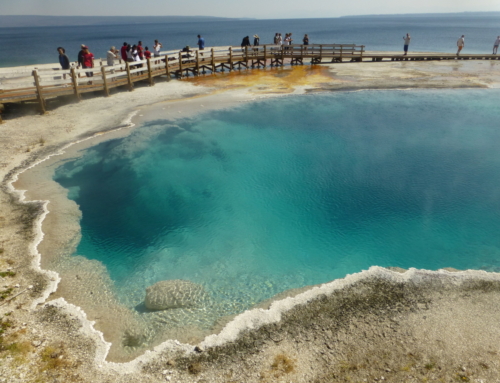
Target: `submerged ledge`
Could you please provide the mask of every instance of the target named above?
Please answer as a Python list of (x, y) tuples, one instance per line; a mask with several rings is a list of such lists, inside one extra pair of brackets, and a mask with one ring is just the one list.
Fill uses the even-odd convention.
[[(240, 314), (224, 328), (220, 334), (207, 337), (200, 345), (200, 350), (205, 350), (201, 353), (194, 351), (192, 346), (178, 344), (174, 341), (168, 341), (133, 361), (125, 364), (117, 364), (104, 361), (109, 346), (102, 340), (102, 335), (95, 331), (82, 310), (67, 303), (62, 299), (43, 304), (42, 308), (34, 309), (36, 305), (45, 301), (51, 290), (57, 283), (57, 277), (50, 272), (43, 277), (51, 287), (45, 287), (42, 292), (35, 288), (31, 296), (22, 295), (15, 300), (32, 308), (21, 313), (10, 303), (1, 307), (1, 314), (13, 310), (10, 317), (19, 322), (33, 322), (35, 328), (43, 326), (42, 316), (50, 324), (50, 318), (55, 316), (63, 323), (76, 319), (83, 325), (78, 331), (78, 337), (92, 339), (94, 346), (87, 346), (94, 351), (85, 354), (85, 365), (91, 370), (85, 371), (78, 367), (74, 369), (83, 377), (89, 378), (94, 374), (110, 377), (109, 373), (147, 374), (152, 379), (165, 379), (165, 375), (188, 381), (196, 375), (196, 367), (191, 367), (200, 358), (202, 364), (214, 358), (220, 348), (230, 348), (234, 346), (234, 351), (239, 352), (234, 344), (248, 341), (254, 334), (257, 342), (264, 329), (282, 321), (284, 316), (300, 311), (309, 312), (308, 307), (314, 302), (321, 301), (323, 296), (327, 297), (344, 291), (348, 302), (350, 294), (354, 300), (359, 293), (367, 293), (371, 282), (375, 286), (378, 279), (388, 282), (392, 286), (404, 284), (406, 290), (416, 289), (411, 294), (422, 293), (422, 289), (432, 293), (450, 292), (461, 294), (468, 289), (478, 292), (491, 293), (497, 291), (498, 274), (475, 271), (452, 273), (441, 271), (435, 272), (412, 270), (400, 275), (374, 266), (368, 271), (363, 272), (313, 288), (294, 297), (274, 302), (268, 310), (257, 309)], [(93, 135), (97, 132), (105, 130), (109, 123), (116, 120), (115, 115), (104, 115), (103, 122), (86, 124), (85, 119), (79, 119), (75, 124), (80, 124), (75, 132), (69, 131), (66, 135), (58, 133), (47, 139), (52, 146), (34, 149), (32, 156), (19, 150), (25, 146), (17, 144), (17, 149), (2, 148), (4, 154), (14, 157), (3, 167), (7, 172), (2, 171), (4, 178), (1, 205), (8, 207), (6, 214), (12, 213), (10, 219), (20, 214), (23, 208), (12, 198), (8, 185), (14, 181), (17, 174), (43, 160), (64, 145), (68, 138), (78, 134)], [(40, 117), (48, 121), (41, 121), (39, 117), (27, 117), (15, 122), (8, 121), (5, 127), (15, 132), (14, 126), (20, 123), (26, 126), (42, 124), (41, 129), (49, 134), (49, 126), (56, 119), (70, 120), (79, 109), (84, 109), (88, 113), (97, 107), (98, 101), (82, 107), (70, 105), (60, 108), (65, 110), (55, 111), (53, 116)], [(236, 100), (241, 101), (263, 96), (259, 88), (254, 91), (236, 91)], [(11, 243), (7, 240), (5, 258), (11, 250), (19, 249), (26, 245), (26, 238), (18, 234), (18, 238)], [(26, 268), (31, 263), (31, 267), (40, 270), (34, 251), (25, 259), (33, 262), (24, 262), (20, 268)], [(460, 84), (443, 84), (442, 87), (485, 86), (484, 83), (470, 84), (470, 77)], [(38, 230), (38, 234), (30, 238), (31, 250), (35, 251), (37, 245), (43, 238), (43, 233)], [(47, 212), (46, 202), (35, 220), (35, 227), (39, 227)], [(20, 272), (16, 280), (23, 284), (33, 278), (33, 274)], [(194, 92), (190, 83), (179, 86), (177, 95)], [(129, 104), (120, 105), (121, 115), (128, 114), (135, 100), (129, 100)], [(174, 369), (174, 364), (178, 367), (176, 372), (163, 374), (157, 370), (162, 364), (169, 371)], [(302, 92), (308, 89), (304, 84), (303, 88), (292, 88), (289, 93)], [(284, 339), (277, 341), (271, 340), (279, 345), (274, 354), (278, 354), (280, 349), (287, 349), (281, 346)], [(368, 68), (367, 81), (371, 83), (373, 74), (369, 71), (380, 69)], [(186, 113), (193, 110), (189, 100), (184, 105)], [(64, 339), (67, 334), (53, 334), (53, 339)], [(152, 101), (146, 93), (140, 102), (147, 103)], [(408, 88), (406, 77), (398, 88)], [(14, 133), (12, 139), (27, 140)], [(70, 350), (68, 354), (78, 355), (78, 350)], [(32, 206), (41, 204), (35, 201), (26, 204)], [(15, 229), (5, 234), (15, 236)], [(209, 374), (210, 366), (205, 372), (199, 371), (200, 374)], [(387, 75), (392, 76), (391, 68), (387, 68)], [(393, 85), (397, 89), (397, 84), (386, 84), (390, 89)], [(390, 67), (405, 65), (390, 63)], [(158, 91), (160, 100), (166, 97)], [(210, 89), (204, 88), (200, 93), (206, 93)], [(344, 80), (352, 74), (344, 73)], [(322, 86), (329, 81), (324, 77)], [(340, 77), (336, 66), (335, 76)], [(372, 84), (365, 84), (365, 88), (370, 88)], [(220, 106), (220, 102), (214, 101), (214, 105)], [(362, 83), (356, 89), (363, 89)], [(17, 221), (10, 226), (17, 227)], [(240, 81), (235, 76), (231, 80)], [(249, 381), (254, 379), (248, 374)], [(209, 86), (215, 85), (209, 80)], [(34, 132), (35, 138), (40, 132)], [(227, 350), (221, 350), (225, 356)], [(218, 375), (214, 375), (209, 379), (214, 379)], [(94, 356), (89, 361), (90, 353)], [(255, 87), (258, 81), (251, 85)], [(300, 381), (310, 381), (304, 378)], [(378, 67), (382, 64), (373, 64)], [(121, 125), (115, 122), (114, 126)]]

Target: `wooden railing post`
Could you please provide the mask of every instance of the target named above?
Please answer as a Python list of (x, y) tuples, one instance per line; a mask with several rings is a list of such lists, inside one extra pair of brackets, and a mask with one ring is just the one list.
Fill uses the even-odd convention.
[(133, 83), (131, 78), (130, 67), (129, 62), (125, 62), (127, 74), (128, 84), (129, 87), (129, 91), (133, 91)]
[(211, 48), (211, 61), (212, 73), (215, 73), (215, 61), (214, 52), (214, 48)]
[(281, 45), (281, 55), (282, 65), (284, 65), (284, 45)]
[(199, 52), (197, 49), (196, 54), (196, 70), (198, 76), (199, 74)]
[(74, 91), (74, 94), (78, 102), (81, 100), (81, 99), (78, 88), (78, 84), (77, 75), (74, 67), (72, 67), (70, 72), (71, 74)]
[(361, 55), (360, 56), (362, 60), (363, 57), (364, 47), (366, 46), (362, 45), (361, 48)]
[(233, 62), (232, 47), (229, 47), (229, 56), (230, 66), (230, 70), (233, 70)]
[(106, 97), (109, 97), (109, 91), (106, 76), (105, 70), (105, 66), (101, 66), (101, 70), (103, 82), (103, 89)]
[(320, 46), (320, 63), (322, 60), (322, 48), (323, 48), (321, 44)]
[(264, 45), (264, 67), (266, 67), (267, 59), (267, 47), (268, 46)]
[[(179, 52), (179, 71), (181, 79), (183, 77), (182, 68), (182, 54), (183, 53)], [(189, 56), (189, 51), (188, 54)]]
[(165, 68), (167, 79), (168, 79), (172, 78), (170, 77), (170, 73), (168, 61), (169, 61), (168, 59), (168, 55), (165, 55)]
[(154, 84), (152, 73), (151, 62), (150, 58), (147, 58), (147, 59), (148, 77), (150, 86), (153, 86)]
[(245, 62), (248, 69), (248, 46), (245, 46)]
[(32, 73), (33, 76), (35, 81), (35, 85), (37, 90), (37, 98), (39, 102), (40, 106), (41, 114), (45, 114), (46, 112), (45, 105), (45, 101), (43, 98), (42, 90), (40, 84), (37, 70), (35, 68)]
[(340, 61), (342, 61), (343, 51), (343, 45), (340, 45)]

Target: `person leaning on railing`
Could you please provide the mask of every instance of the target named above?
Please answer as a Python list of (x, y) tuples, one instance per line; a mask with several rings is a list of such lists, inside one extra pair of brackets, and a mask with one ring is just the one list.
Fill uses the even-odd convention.
[[(112, 67), (113, 65), (114, 67), (114, 61), (119, 57), (117, 56), (118, 50), (116, 50), (115, 46), (111, 46), (109, 51), (107, 53), (107, 57), (106, 55), (107, 61), (107, 65)], [(113, 70), (112, 68), (111, 73), (114, 73), (114, 69)]]

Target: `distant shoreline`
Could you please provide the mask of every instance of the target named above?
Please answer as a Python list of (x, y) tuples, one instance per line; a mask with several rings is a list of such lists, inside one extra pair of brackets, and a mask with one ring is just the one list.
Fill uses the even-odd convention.
[(417, 18), (422, 17), (452, 17), (461, 16), (468, 17), (472, 16), (499, 17), (500, 11), (487, 11), (483, 12), (466, 12), (444, 13), (419, 13), (397, 14), (377, 14), (355, 15), (347, 15), (335, 17), (321, 17), (287, 18), (280, 19), (270, 18), (235, 18), (211, 16), (61, 16), (39, 15), (0, 15), (0, 29), (5, 28), (44, 27), (73, 26), (116, 25), (127, 24), (132, 25), (146, 22), (151, 23), (168, 23), (230, 21), (240, 20), (244, 21), (257, 20), (285, 20), (308, 19), (314, 20), (319, 19), (373, 18), (380, 18), (385, 17), (390, 18), (409, 17), (413, 17)]

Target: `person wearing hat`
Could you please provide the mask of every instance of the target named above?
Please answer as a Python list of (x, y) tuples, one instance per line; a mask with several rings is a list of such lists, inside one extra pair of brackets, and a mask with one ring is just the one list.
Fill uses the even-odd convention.
[(260, 39), (258, 35), (256, 34), (252, 37), (254, 37), (254, 44), (252, 45), (256, 46), (259, 46), (259, 43)]
[(81, 44), (81, 49), (78, 54), (78, 64), (77, 68), (84, 67), (83, 64), (83, 60), (84, 50), (86, 46), (84, 45), (86, 44)]

